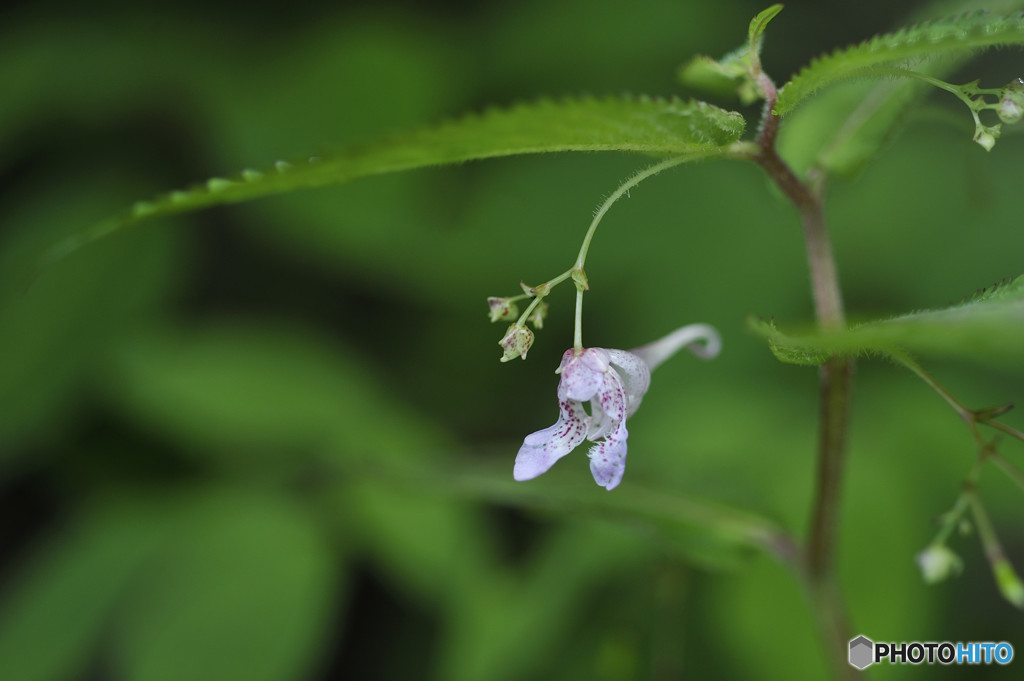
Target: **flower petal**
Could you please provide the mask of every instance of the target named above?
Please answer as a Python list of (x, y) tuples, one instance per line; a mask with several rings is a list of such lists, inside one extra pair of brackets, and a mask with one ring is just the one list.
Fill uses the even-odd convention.
[(590, 400), (602, 387), (604, 380), (604, 374), (610, 369), (610, 358), (608, 352), (601, 348), (590, 348), (585, 350), (578, 356), (571, 350), (566, 352), (560, 367), (561, 377), (558, 388), (558, 395), (561, 400), (568, 399), (582, 401)]
[(627, 397), (627, 406), (625, 418), (633, 414), (639, 406), (640, 402), (650, 386), (650, 370), (647, 364), (640, 356), (628, 351), (608, 349), (608, 352), (613, 370), (617, 371), (621, 378)]
[(597, 483), (610, 491), (616, 487), (621, 481), (624, 473), (627, 450), (627, 441), (628, 433), (623, 420), (609, 437), (593, 446), (588, 453), (592, 475)]
[(711, 359), (717, 356), (721, 349), (721, 339), (717, 331), (709, 325), (703, 324), (692, 324), (678, 329), (662, 338), (640, 347), (634, 349), (630, 352), (646, 362), (651, 372), (663, 362), (684, 347), (701, 359)]
[(559, 419), (554, 425), (526, 436), (516, 458), (512, 477), (517, 481), (530, 480), (546, 472), (559, 459), (567, 454), (585, 439), (590, 419), (578, 401), (563, 399), (560, 403)]
[(601, 389), (593, 397), (591, 401), (591, 421), (587, 437), (591, 440), (595, 441), (606, 436), (617, 428), (627, 415), (627, 394), (619, 374), (615, 369), (610, 368), (605, 374)]

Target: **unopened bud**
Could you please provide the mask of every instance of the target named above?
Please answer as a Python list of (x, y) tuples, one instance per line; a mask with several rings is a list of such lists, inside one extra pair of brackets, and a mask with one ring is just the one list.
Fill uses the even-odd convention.
[(931, 584), (941, 582), (953, 574), (959, 574), (962, 568), (962, 562), (958, 555), (944, 545), (938, 544), (929, 545), (924, 551), (917, 554), (916, 561), (921, 571), (924, 582)]
[(511, 325), (499, 344), (503, 349), (504, 354), (500, 361), (507, 362), (514, 359), (518, 356), (525, 360), (528, 352), (534, 341), (534, 336), (533, 331), (516, 323)]
[(517, 306), (510, 298), (488, 297), (488, 303), (490, 311), (489, 316), (491, 322), (495, 322), (510, 319), (516, 317), (519, 313)]
[(542, 298), (547, 296), (551, 291), (551, 286), (549, 282), (546, 282), (536, 286), (531, 287), (524, 282), (520, 282), (520, 286), (524, 293), (526, 295), (530, 297), (538, 297)]
[(1005, 598), (1014, 605), (1019, 608), (1024, 608), (1024, 584), (1008, 560), (1004, 558), (993, 563), (992, 568), (996, 579), (997, 585)]
[(1020, 121), (1024, 114), (1024, 79), (1018, 78), (1009, 84), (1001, 91), (999, 104), (997, 109), (997, 113), (1001, 121), (1005, 123), (1012, 124)]
[(527, 320), (533, 325), (535, 329), (543, 329), (543, 322), (547, 314), (548, 308), (548, 303), (540, 302)]
[(973, 140), (981, 146), (987, 151), (991, 151), (1000, 135), (1001, 129), (1001, 123), (994, 126), (977, 126), (975, 135)]

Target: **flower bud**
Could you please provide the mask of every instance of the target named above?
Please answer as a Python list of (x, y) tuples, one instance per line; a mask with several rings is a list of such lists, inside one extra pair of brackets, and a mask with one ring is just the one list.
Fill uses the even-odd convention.
[(1001, 129), (1001, 123), (994, 126), (985, 126), (981, 125), (977, 126), (973, 140), (980, 145), (987, 151), (991, 151), (995, 144), (997, 139), (1000, 135)]
[(547, 296), (551, 291), (552, 288), (549, 281), (536, 286), (529, 286), (524, 282), (520, 282), (520, 286), (526, 296), (531, 297), (538, 297), (542, 298)]
[(997, 113), (1001, 121), (1005, 123), (1012, 124), (1020, 121), (1024, 114), (1024, 79), (1018, 78), (1009, 84), (1001, 91), (999, 104), (997, 109)]
[(516, 317), (519, 313), (517, 305), (510, 298), (488, 297), (488, 303), (490, 311), (489, 316), (491, 323)]
[(1005, 598), (1010, 602), (1019, 608), (1024, 608), (1024, 584), (1009, 561), (1004, 558), (993, 563), (992, 567), (996, 579), (997, 585)]
[(548, 303), (541, 302), (536, 307), (527, 320), (533, 325), (535, 329), (543, 329), (543, 322), (547, 314), (548, 308)]
[(921, 570), (923, 579), (926, 583), (933, 584), (944, 580), (952, 574), (959, 574), (962, 568), (962, 562), (958, 555), (944, 545), (938, 544), (929, 545), (924, 551), (917, 554), (916, 561)]
[(499, 344), (503, 349), (504, 353), (501, 362), (507, 362), (514, 359), (518, 356), (525, 360), (528, 352), (534, 340), (534, 336), (533, 331), (516, 323), (511, 325)]

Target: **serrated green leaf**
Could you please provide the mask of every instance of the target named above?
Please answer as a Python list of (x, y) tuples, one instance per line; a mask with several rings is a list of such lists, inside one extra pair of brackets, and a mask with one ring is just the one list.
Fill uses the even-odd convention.
[(758, 13), (751, 21), (748, 28), (748, 39), (750, 52), (753, 54), (759, 54), (762, 34), (770, 22), (783, 8), (783, 4), (775, 4)]
[(795, 76), (780, 90), (774, 111), (779, 115), (786, 115), (801, 102), (822, 87), (841, 80), (870, 75), (874, 72), (888, 76), (889, 70), (911, 61), (942, 57), (1004, 45), (1024, 44), (1024, 12), (1006, 16), (994, 16), (985, 12), (974, 12), (953, 18), (924, 23), (889, 34), (881, 35), (855, 46), (833, 52), (814, 61)]
[(766, 321), (751, 317), (748, 321), (748, 325), (754, 332), (767, 340), (770, 349), (775, 357), (784, 363), (808, 366), (817, 366), (825, 363), (830, 358), (830, 353), (819, 349), (812, 344), (804, 343), (802, 338), (785, 335), (777, 329), (774, 320)]
[(411, 169), (513, 155), (572, 151), (613, 151), (663, 155), (711, 155), (740, 138), (746, 124), (742, 116), (699, 101), (666, 100), (650, 98), (609, 98), (605, 99), (571, 99), (555, 102), (547, 101), (494, 110), (437, 126), (395, 135), (390, 138), (333, 155), (317, 156), (293, 163), (281, 161), (266, 170), (243, 170), (237, 177), (213, 177), (204, 184), (138, 202), (128, 211), (56, 246), (46, 258), (56, 260), (90, 242), (147, 219), (285, 193), (304, 188), (341, 184), (363, 177)]
[(877, 84), (853, 105), (843, 125), (819, 154), (817, 165), (832, 174), (853, 174), (874, 157), (876, 153), (896, 132), (911, 106), (922, 99), (929, 87), (919, 82), (886, 82)]
[(826, 333), (817, 332), (795, 335), (783, 334), (771, 324), (760, 322), (750, 323), (752, 330), (768, 340), (774, 353), (783, 361), (801, 364), (819, 364), (830, 355), (854, 355), (876, 353), (898, 356), (908, 352), (940, 356), (955, 356), (987, 362), (1021, 361), (1024, 352), (1024, 275), (1009, 283), (997, 286), (962, 304), (942, 309), (922, 311), (854, 326), (846, 330)]
[[(801, 171), (813, 166), (832, 174), (853, 175), (878, 155), (879, 150), (893, 138), (907, 120), (909, 113), (934, 89), (920, 81), (901, 79), (880, 81), (848, 81), (843, 87), (830, 89), (808, 101), (790, 115), (795, 117), (782, 128), (779, 139), (780, 152), (796, 170)], [(1022, 0), (958, 0), (951, 3), (932, 4), (910, 17), (908, 22), (920, 22), (937, 13), (947, 16), (958, 16), (984, 9), (999, 14), (1008, 14), (1024, 8)], [(928, 76), (946, 78), (971, 57), (971, 52), (964, 53), (926, 62), (914, 61), (913, 70)]]
[(748, 42), (718, 60), (702, 55), (697, 55), (679, 69), (678, 77), (683, 84), (696, 89), (721, 96), (737, 95), (745, 106), (759, 99), (762, 95), (755, 81), (757, 74), (761, 73), (759, 57), (764, 29), (774, 16), (782, 10), (782, 5), (776, 4), (763, 11), (753, 18), (748, 28)]

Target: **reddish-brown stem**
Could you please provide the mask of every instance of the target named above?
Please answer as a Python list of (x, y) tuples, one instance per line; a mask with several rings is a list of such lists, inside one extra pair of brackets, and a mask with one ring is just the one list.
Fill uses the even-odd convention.
[[(809, 531), (802, 575), (819, 621), (821, 632), (836, 678), (858, 678), (857, 671), (846, 663), (846, 647), (850, 634), (835, 574), (834, 562), (838, 532), (852, 368), (852, 361), (835, 357), (820, 368), (820, 426), (817, 465)], [(826, 331), (842, 328), (846, 324), (837, 271), (824, 216), (821, 195), (797, 176), (778, 154), (775, 147), (780, 118), (772, 112), (776, 96), (775, 86), (766, 76), (758, 80), (766, 99), (765, 108), (757, 139), (758, 151), (754, 159), (768, 174), (801, 215), (816, 316), (819, 326)]]

